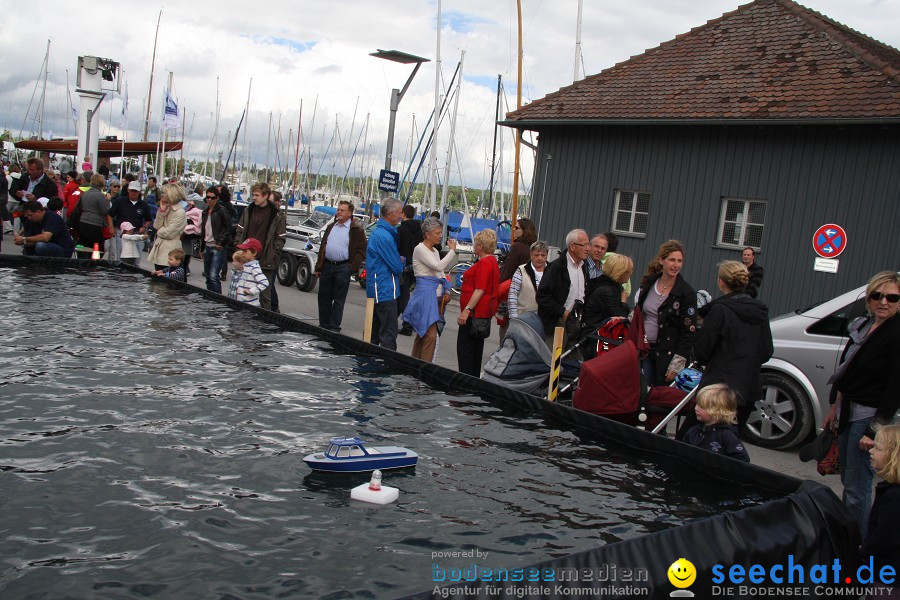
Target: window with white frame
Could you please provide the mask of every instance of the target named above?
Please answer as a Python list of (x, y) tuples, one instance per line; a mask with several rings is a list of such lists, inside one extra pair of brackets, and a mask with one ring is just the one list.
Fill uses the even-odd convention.
[(752, 199), (723, 198), (719, 222), (717, 245), (732, 248), (738, 248), (751, 247), (757, 249), (761, 248), (767, 205), (766, 200)]
[(650, 193), (630, 190), (616, 190), (614, 221), (614, 231), (618, 233), (633, 234), (645, 236), (647, 232), (649, 213)]

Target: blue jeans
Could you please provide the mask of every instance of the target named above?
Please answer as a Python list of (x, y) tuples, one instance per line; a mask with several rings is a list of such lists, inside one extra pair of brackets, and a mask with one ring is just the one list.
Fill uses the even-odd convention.
[(73, 249), (69, 248), (65, 248), (57, 244), (50, 242), (38, 242), (32, 247), (26, 246), (24, 254), (27, 255), (38, 256), (59, 257), (68, 258), (72, 256)]
[(208, 290), (218, 293), (222, 293), (221, 281), (220, 277), (222, 268), (225, 263), (226, 255), (226, 250), (224, 247), (218, 251), (214, 246), (207, 246), (204, 251), (203, 260), (204, 258), (204, 271), (206, 278), (206, 286)]
[(841, 433), (838, 440), (840, 456), (841, 480), (844, 487), (842, 501), (850, 513), (858, 519), (862, 538), (866, 537), (869, 513), (872, 503), (872, 492), (874, 473), (870, 463), (869, 453), (860, 449), (858, 443), (871, 423), (871, 418), (852, 422)]
[(319, 323), (322, 328), (338, 332), (340, 331), (346, 297), (349, 289), (351, 272), (349, 262), (336, 265), (325, 260), (319, 279), (318, 297)]

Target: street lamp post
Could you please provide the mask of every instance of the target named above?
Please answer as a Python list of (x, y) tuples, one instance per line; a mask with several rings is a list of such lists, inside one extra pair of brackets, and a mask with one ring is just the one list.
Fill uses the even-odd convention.
[(396, 116), (400, 102), (405, 94), (422, 63), (431, 61), (428, 59), (395, 50), (379, 50), (369, 55), (379, 58), (403, 64), (415, 64), (415, 67), (401, 90), (394, 88), (391, 93), (389, 126), (384, 170), (389, 171), (391, 167), (394, 136)]

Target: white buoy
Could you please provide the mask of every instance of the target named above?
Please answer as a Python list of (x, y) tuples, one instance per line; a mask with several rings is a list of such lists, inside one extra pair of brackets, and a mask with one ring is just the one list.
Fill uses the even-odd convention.
[(397, 500), (399, 496), (399, 489), (381, 484), (382, 476), (380, 470), (374, 470), (370, 482), (356, 487), (351, 490), (351, 498), (357, 500), (382, 505), (390, 503)]

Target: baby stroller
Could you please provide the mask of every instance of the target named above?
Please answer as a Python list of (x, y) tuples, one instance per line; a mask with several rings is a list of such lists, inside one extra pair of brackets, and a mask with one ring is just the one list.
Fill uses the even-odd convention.
[(573, 406), (578, 409), (657, 432), (670, 420), (683, 411), (693, 410), (692, 398), (695, 391), (686, 392), (679, 388), (665, 386), (648, 388), (642, 383), (637, 351), (633, 342), (627, 341), (584, 363), (579, 376), (579, 386), (573, 397)]
[[(544, 340), (542, 323), (536, 312), (525, 312), (515, 317), (510, 318), (506, 335), (500, 345), (488, 359), (483, 367), (481, 379), (526, 393), (542, 397), (546, 395), (552, 362), (552, 355)], [(571, 379), (575, 374), (566, 371), (564, 363), (562, 375)]]

